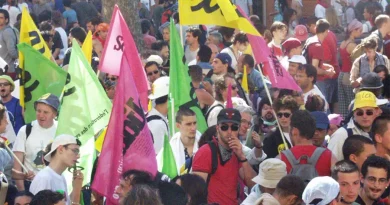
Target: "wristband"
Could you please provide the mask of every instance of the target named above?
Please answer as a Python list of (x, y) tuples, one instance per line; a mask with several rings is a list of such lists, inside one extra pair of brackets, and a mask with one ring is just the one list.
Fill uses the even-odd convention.
[(248, 161), (248, 159), (246, 158), (243, 160), (238, 159), (239, 162), (243, 163)]
[(264, 148), (262, 147), (264, 146), (255, 146), (255, 148), (260, 149)]

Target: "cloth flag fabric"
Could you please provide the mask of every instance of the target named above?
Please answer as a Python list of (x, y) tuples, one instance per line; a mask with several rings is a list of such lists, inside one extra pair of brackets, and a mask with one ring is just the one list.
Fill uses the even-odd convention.
[(169, 111), (168, 113), (169, 123), (171, 131), (170, 133), (175, 133), (178, 131), (174, 125), (175, 123), (175, 113), (178, 113), (179, 107), (183, 106), (187, 107), (191, 109), (196, 113), (197, 123), (197, 130), (203, 133), (207, 128), (207, 124), (205, 118), (198, 105), (198, 101), (195, 94), (195, 90), (192, 86), (190, 77), (188, 73), (189, 70), (187, 64), (186, 66), (182, 60), (184, 55), (183, 47), (181, 45), (180, 38), (172, 19), (171, 18), (170, 28), (171, 32), (170, 33), (170, 65), (171, 63), (169, 79), (170, 81), (169, 91), (170, 95), (169, 96), (170, 102), (168, 106)]
[[(132, 74), (134, 79), (136, 79), (135, 84), (137, 88), (143, 109), (147, 111), (148, 105), (148, 92), (150, 88), (139, 54), (132, 35), (117, 5), (115, 5), (112, 18), (110, 24), (110, 28), (106, 42), (104, 48), (100, 62), (99, 69), (103, 72), (118, 76), (121, 65), (122, 56), (126, 55), (129, 60), (128, 62), (132, 70)], [(128, 48), (125, 53), (124, 48)]]
[(157, 160), (161, 160), (159, 164), (162, 164), (162, 167), (161, 172), (165, 174), (172, 179), (178, 175), (176, 163), (174, 155), (169, 141), (169, 138), (166, 134), (164, 137), (164, 144), (162, 152), (162, 155), (158, 155), (158, 156), (162, 156)]
[[(272, 84), (272, 87), (283, 89), (288, 89), (292, 90), (301, 91), (301, 89), (292, 77), (287, 71), (281, 64), (274, 54), (271, 53), (266, 42), (263, 37), (247, 34), (248, 39), (251, 46), (256, 63), (262, 63), (265, 70), (264, 73), (268, 74), (268, 77)], [(248, 19), (246, 15), (239, 6), (237, 9), (243, 13), (244, 17)]]
[(118, 195), (115, 194), (115, 189), (119, 184), (121, 174), (127, 170), (134, 169), (146, 171), (155, 176), (157, 172), (156, 154), (153, 147), (153, 142), (140, 101), (135, 84), (135, 81), (127, 58), (123, 54), (122, 59), (121, 67), (114, 100), (112, 113), (103, 145), (103, 149), (100, 155), (96, 172), (95, 178), (100, 180), (93, 180), (92, 189), (107, 198), (107, 204), (118, 204)]
[(231, 83), (229, 83), (227, 93), (227, 97), (226, 108), (233, 108), (232, 97), (232, 87)]
[(249, 94), (248, 81), (247, 70), (246, 66), (244, 66), (243, 71), (242, 83), (242, 87), (246, 94)]
[[(25, 6), (22, 11), (22, 15), (21, 22), (19, 42), (21, 43), (25, 43), (31, 46), (36, 50), (38, 51), (44, 56), (49, 59), (51, 59), (51, 51), (46, 44), (41, 35), (40, 32), (36, 26), (29, 13), (29, 12)], [(24, 109), (25, 107), (25, 98), (24, 87), (25, 81), (24, 83), (23, 79), (20, 85), (20, 104)], [(19, 67), (24, 70), (25, 64), (25, 58), (23, 53), (19, 51)], [(22, 74), (21, 79), (25, 78), (22, 71)]]
[[(236, 28), (244, 32), (259, 36), (261, 35), (248, 20), (242, 15), (242, 11), (240, 12), (235, 5), (234, 5), (228, 0), (179, 0), (180, 24), (185, 25), (196, 25), (200, 24), (205, 25), (215, 25), (233, 28)], [(196, 16), (196, 18), (193, 17)]]
[(82, 46), (82, 50), (89, 64), (91, 64), (92, 58), (92, 52), (93, 48), (92, 41), (92, 33), (93, 32), (89, 31), (84, 42)]
[[(67, 134), (74, 136), (82, 142), (79, 165), (83, 167), (84, 180), (83, 184), (89, 183), (94, 161), (96, 157), (95, 150), (95, 140), (94, 136), (108, 125), (112, 108), (112, 104), (87, 60), (75, 39), (72, 43), (72, 52), (68, 71), (68, 75), (62, 99), (61, 110), (59, 114), (56, 135)], [(72, 178), (72, 174), (66, 171), (65, 174), (70, 175), (70, 180), (68, 184), (71, 185)]]
[(36, 119), (36, 115), (34, 106), (34, 102), (39, 99), (43, 95), (49, 93), (53, 94), (59, 97), (61, 94), (65, 84), (67, 73), (57, 65), (48, 59), (31, 46), (25, 43), (18, 44), (19, 51), (25, 56), (24, 60), (25, 64), (25, 93), (25, 122), (29, 123)]

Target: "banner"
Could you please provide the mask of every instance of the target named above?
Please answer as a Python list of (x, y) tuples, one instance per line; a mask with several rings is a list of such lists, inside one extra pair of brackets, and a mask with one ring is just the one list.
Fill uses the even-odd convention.
[[(74, 136), (81, 141), (82, 145), (80, 149), (82, 151), (80, 154), (79, 165), (83, 167), (84, 179), (83, 185), (90, 182), (93, 164), (96, 157), (95, 154), (94, 136), (108, 125), (112, 108), (112, 104), (87, 60), (75, 39), (72, 42), (72, 49), (68, 71), (67, 79), (61, 104), (61, 110), (59, 114), (56, 135), (67, 134)], [(66, 172), (70, 177), (72, 179), (72, 173)], [(70, 186), (72, 180), (67, 182)]]
[(92, 33), (93, 32), (89, 31), (82, 46), (82, 50), (88, 63), (91, 64), (92, 58), (92, 52), (93, 48), (92, 41)]
[[(132, 70), (132, 74), (134, 79), (136, 79), (135, 84), (138, 91), (142, 106), (144, 110), (148, 110), (148, 92), (150, 88), (146, 75), (144, 68), (140, 59), (138, 51), (131, 33), (117, 5), (115, 5), (112, 18), (110, 24), (110, 28), (99, 65), (99, 70), (103, 72), (118, 76), (120, 71), (119, 70), (121, 66), (122, 56), (125, 55), (127, 56), (128, 62)], [(125, 53), (124, 48), (128, 48)]]
[(24, 118), (26, 123), (29, 123), (36, 119), (36, 115), (34, 106), (34, 102), (40, 98), (43, 94), (51, 93), (59, 97), (61, 94), (65, 84), (67, 73), (57, 65), (45, 57), (31, 46), (24, 43), (18, 45), (19, 50), (25, 57), (24, 61), (25, 63), (25, 87), (24, 92), (25, 98), (25, 113)]
[(254, 35), (261, 36), (259, 32), (254, 27), (242, 14), (230, 1), (231, 0), (179, 0), (180, 24), (185, 25), (196, 25), (200, 24), (205, 25), (215, 25), (227, 27), (234, 28), (238, 29), (246, 33), (249, 33)]
[[(22, 13), (21, 23), (20, 30), (20, 35), (19, 42), (21, 43), (25, 43), (31, 46), (40, 53), (48, 59), (51, 59), (51, 51), (46, 44), (41, 35), (40, 32), (36, 26), (29, 13), (29, 12), (26, 7), (24, 7)], [(25, 82), (22, 80), (20, 84), (20, 102), (21, 106), (25, 108), (25, 95), (24, 91), (25, 87)], [(26, 68), (25, 67), (25, 58), (23, 53), (19, 51), (19, 67), (22, 69)], [(27, 93), (29, 89), (33, 89), (26, 86), (27, 92), (26, 90)], [(25, 76), (22, 76), (21, 79), (25, 79)]]
[(207, 124), (204, 116), (199, 107), (197, 98), (195, 94), (195, 90), (192, 86), (190, 77), (188, 73), (189, 70), (187, 65), (184, 64), (183, 60), (184, 53), (183, 48), (181, 45), (180, 38), (177, 32), (173, 19), (171, 19), (170, 28), (171, 32), (170, 33), (170, 72), (169, 79), (170, 81), (169, 92), (170, 93), (169, 98), (172, 103), (172, 99), (174, 104), (173, 107), (171, 102), (168, 106), (169, 111), (168, 114), (170, 129), (172, 135), (177, 132), (175, 124), (175, 115), (178, 111), (181, 106), (187, 107), (191, 109), (196, 113), (197, 123), (197, 128), (202, 134), (207, 128)]
[(155, 176), (157, 172), (156, 155), (153, 146), (152, 138), (139, 98), (128, 60), (124, 54), (122, 60), (121, 67), (114, 100), (112, 113), (103, 145), (102, 151), (100, 155), (95, 177), (97, 180), (93, 180), (92, 189), (107, 198), (107, 204), (118, 204), (119, 197), (115, 192), (116, 187), (119, 186), (120, 178), (121, 174), (127, 170), (134, 169), (146, 171)]

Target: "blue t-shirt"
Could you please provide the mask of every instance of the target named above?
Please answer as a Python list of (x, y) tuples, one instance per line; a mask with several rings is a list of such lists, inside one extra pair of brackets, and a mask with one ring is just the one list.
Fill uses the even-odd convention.
[(70, 10), (66, 10), (63, 12), (63, 16), (67, 21), (67, 26), (71, 25), (73, 23), (78, 22), (77, 15), (75, 11), (76, 10), (71, 9)]
[(10, 121), (13, 127), (16, 134), (17, 134), (20, 128), (25, 124), (22, 113), (22, 107), (20, 106), (19, 99), (12, 97), (12, 98), (9, 102), (5, 103), (5, 105), (9, 113)]

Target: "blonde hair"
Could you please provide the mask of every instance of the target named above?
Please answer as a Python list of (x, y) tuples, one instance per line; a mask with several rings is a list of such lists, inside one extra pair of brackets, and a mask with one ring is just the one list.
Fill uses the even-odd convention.
[(326, 9), (325, 16), (327, 21), (329, 22), (331, 28), (332, 27), (336, 27), (340, 26), (339, 23), (337, 13), (334, 7), (330, 7)]

